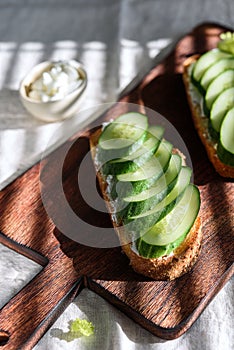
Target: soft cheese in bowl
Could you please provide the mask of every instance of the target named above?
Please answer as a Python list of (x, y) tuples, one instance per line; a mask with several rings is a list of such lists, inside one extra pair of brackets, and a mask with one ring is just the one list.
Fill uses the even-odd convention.
[(35, 117), (41, 120), (49, 122), (57, 121), (71, 117), (76, 113), (80, 105), (80, 99), (87, 85), (87, 74), (81, 63), (74, 60), (67, 61), (50, 62), (50, 61), (43, 62), (35, 66), (26, 76), (21, 83), (20, 88), (20, 94), (22, 102), (26, 109)]

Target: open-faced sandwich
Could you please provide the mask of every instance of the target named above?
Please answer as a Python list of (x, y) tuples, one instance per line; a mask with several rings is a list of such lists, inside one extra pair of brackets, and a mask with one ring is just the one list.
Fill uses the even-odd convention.
[(234, 178), (234, 34), (229, 32), (221, 34), (221, 39), (216, 48), (205, 53), (200, 56), (196, 55), (190, 57), (185, 61), (184, 66), (183, 80), (185, 85), (187, 96), (195, 126), (202, 141), (205, 147), (209, 158), (216, 170), (221, 176)]
[(91, 151), (101, 191), (110, 214), (113, 225), (118, 235), (122, 249), (128, 257), (133, 268), (137, 272), (154, 279), (163, 280), (173, 280), (191, 269), (197, 258), (200, 250), (202, 236), (200, 219), (198, 215), (200, 207), (200, 194), (198, 188), (191, 183), (192, 170), (185, 163), (183, 154), (164, 138), (164, 129), (158, 125), (148, 125), (148, 119), (146, 115), (134, 112), (129, 112), (119, 116), (115, 120), (93, 132), (90, 139)]

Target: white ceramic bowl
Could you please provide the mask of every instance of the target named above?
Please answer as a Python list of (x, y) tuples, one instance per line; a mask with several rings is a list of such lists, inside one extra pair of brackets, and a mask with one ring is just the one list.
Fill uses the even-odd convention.
[(37, 80), (41, 76), (44, 71), (48, 71), (57, 62), (47, 61), (41, 63), (35, 66), (26, 76), (22, 81), (20, 85), (19, 91), (21, 100), (24, 106), (30, 114), (39, 119), (48, 122), (53, 122), (65, 119), (71, 117), (78, 111), (80, 104), (80, 99), (84, 92), (86, 88), (87, 84), (87, 75), (85, 70), (79, 61), (72, 60), (67, 62), (76, 68), (79, 74), (82, 79), (82, 83), (74, 90), (61, 99), (49, 101), (45, 102), (36, 100), (28, 96), (30, 89), (31, 84)]

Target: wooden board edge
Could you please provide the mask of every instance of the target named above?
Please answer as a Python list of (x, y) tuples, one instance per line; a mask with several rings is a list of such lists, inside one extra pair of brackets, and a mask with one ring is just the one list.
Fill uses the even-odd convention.
[(169, 328), (162, 327), (149, 320), (130, 307), (128, 306), (114, 295), (108, 291), (97, 282), (91, 278), (86, 277), (87, 288), (94, 292), (98, 295), (102, 297), (136, 323), (148, 331), (155, 336), (165, 340), (172, 340), (176, 339), (180, 337), (190, 329), (197, 320), (204, 310), (217, 294), (232, 277), (234, 274), (234, 263), (222, 276), (216, 283), (213, 287), (208, 294), (206, 294), (197, 307), (190, 315), (190, 316), (175, 327)]

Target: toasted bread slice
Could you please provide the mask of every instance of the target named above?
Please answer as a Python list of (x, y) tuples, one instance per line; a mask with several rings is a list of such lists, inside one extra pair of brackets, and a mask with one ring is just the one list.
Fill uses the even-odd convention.
[(203, 115), (200, 103), (193, 98), (193, 92), (194, 88), (191, 81), (191, 77), (190, 73), (191, 65), (196, 62), (199, 57), (198, 55), (194, 55), (185, 60), (184, 65), (183, 79), (187, 96), (188, 101), (195, 127), (204, 146), (205, 146), (207, 154), (215, 169), (221, 176), (230, 178), (234, 178), (234, 167), (224, 164), (219, 158), (217, 154), (217, 143), (210, 137), (208, 129), (208, 118)]
[[(120, 230), (121, 222), (114, 221), (112, 215), (111, 217), (112, 222), (119, 239), (123, 251), (128, 257), (130, 261), (130, 264), (135, 271), (136, 272), (156, 280), (172, 280), (182, 275), (190, 270), (196, 261), (200, 251), (202, 238), (201, 221), (198, 216), (192, 228), (180, 246), (175, 249), (170, 255), (157, 258), (145, 258), (137, 254), (137, 253), (133, 248), (132, 250), (133, 244), (128, 242)], [(106, 203), (107, 208), (109, 212), (113, 211), (111, 207), (110, 200), (107, 191), (107, 184), (105, 179), (99, 171), (95, 160), (96, 158), (96, 146), (101, 132), (101, 128), (91, 134), (90, 139), (91, 154), (92, 154), (101, 192)], [(181, 153), (175, 149), (174, 149), (174, 153)]]

